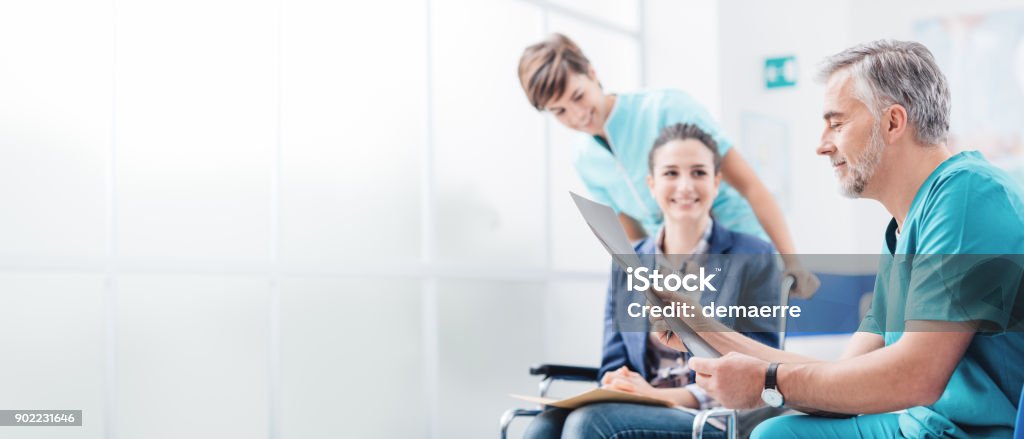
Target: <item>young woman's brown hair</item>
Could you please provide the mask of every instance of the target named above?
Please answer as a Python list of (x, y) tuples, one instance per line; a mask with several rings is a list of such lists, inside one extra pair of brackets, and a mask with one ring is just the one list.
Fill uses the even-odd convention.
[(648, 163), (649, 171), (653, 173), (656, 151), (669, 142), (676, 140), (680, 140), (695, 139), (704, 145), (712, 154), (714, 175), (718, 175), (720, 170), (722, 157), (719, 151), (717, 143), (712, 136), (695, 125), (678, 123), (665, 128), (656, 139), (648, 155)]

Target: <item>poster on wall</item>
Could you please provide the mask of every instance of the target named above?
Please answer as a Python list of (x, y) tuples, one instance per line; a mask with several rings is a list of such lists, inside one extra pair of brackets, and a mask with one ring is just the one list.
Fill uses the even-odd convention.
[(939, 66), (947, 76), (952, 96), (952, 111), (949, 144), (954, 151), (979, 150), (992, 162), (1008, 171), (1019, 181), (1024, 182), (1024, 122), (1024, 68), (1024, 10), (995, 12), (990, 14), (956, 16), (919, 21), (913, 28), (914, 38), (927, 46), (935, 56)]
[(741, 145), (743, 145), (743, 155), (750, 163), (766, 186), (772, 193), (782, 209), (787, 211), (791, 205), (789, 197), (790, 173), (787, 160), (779, 160), (778, 157), (789, 157), (789, 132), (788, 123), (782, 118), (747, 110), (741, 113), (740, 120)]

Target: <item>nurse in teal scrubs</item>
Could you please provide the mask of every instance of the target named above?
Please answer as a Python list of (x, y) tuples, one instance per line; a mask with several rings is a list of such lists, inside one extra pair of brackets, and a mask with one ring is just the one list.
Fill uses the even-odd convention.
[(680, 90), (655, 90), (615, 94), (605, 93), (591, 64), (576, 45), (564, 35), (554, 33), (550, 38), (526, 48), (520, 60), (519, 75), (523, 88), (531, 104), (539, 110), (551, 112), (565, 126), (585, 134), (575, 146), (575, 168), (596, 201), (612, 206), (620, 215), (620, 221), (631, 240), (637, 241), (656, 232), (663, 222), (658, 206), (646, 189), (647, 157), (656, 137), (667, 126), (681, 123), (696, 125), (713, 137), (722, 156), (721, 171), (724, 181), (712, 207), (714, 219), (728, 229), (770, 239), (786, 264), (786, 272), (797, 277), (795, 294), (807, 298), (816, 291), (820, 283), (816, 277), (801, 266), (782, 212), (774, 198), (703, 106)]

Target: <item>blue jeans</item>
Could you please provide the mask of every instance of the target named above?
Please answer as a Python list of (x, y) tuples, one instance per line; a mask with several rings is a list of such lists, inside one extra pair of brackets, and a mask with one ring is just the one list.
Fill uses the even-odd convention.
[(750, 439), (828, 438), (902, 438), (898, 422), (899, 414), (873, 414), (844, 419), (833, 419), (804, 415), (794, 415), (778, 417), (766, 420), (755, 428)]
[[(574, 410), (551, 408), (546, 410), (534, 419), (527, 428), (523, 438), (534, 439), (552, 438), (621, 439), (638, 438), (689, 439), (694, 418), (692, 414), (678, 409), (625, 403), (601, 403), (588, 405)], [(723, 432), (710, 425), (705, 425), (704, 437), (711, 439), (725, 438)]]

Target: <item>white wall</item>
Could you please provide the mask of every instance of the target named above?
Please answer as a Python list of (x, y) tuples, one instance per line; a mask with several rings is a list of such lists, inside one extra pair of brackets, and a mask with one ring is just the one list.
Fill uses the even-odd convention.
[(954, 0), (911, 0), (893, 3), (880, 0), (866, 0), (856, 2), (856, 7), (851, 10), (851, 23), (855, 23), (851, 28), (851, 38), (855, 41), (868, 41), (882, 38), (913, 39), (912, 26), (920, 20), (976, 14), (984, 14), (1008, 10), (1019, 10), (1024, 8), (1024, 0), (980, 0), (967, 2)]
[(706, 107), (714, 118), (721, 118), (720, 66), (721, 52), (718, 36), (720, 25), (720, 9), (717, 0), (647, 0), (645, 4), (645, 25), (644, 29), (648, 88), (672, 88), (685, 91)]
[[(828, 161), (814, 155), (822, 129), (821, 108), (824, 87), (815, 80), (817, 65), (823, 57), (840, 50), (848, 45), (850, 23), (845, 19), (853, 3), (848, 1), (830, 2), (803, 1), (779, 3), (733, 0), (720, 3), (721, 87), (724, 125), (736, 140), (741, 152), (753, 158), (758, 147), (756, 134), (744, 132), (744, 118), (754, 114), (778, 123), (788, 140), (776, 156), (787, 182), (788, 193), (779, 194), (798, 252), (807, 254), (820, 253), (876, 253), (880, 245), (870, 239), (864, 239), (851, 232), (863, 221), (878, 224), (879, 236), (885, 219), (873, 202), (847, 200), (838, 196)], [(795, 55), (798, 65), (797, 86), (788, 88), (766, 89), (762, 73), (765, 57)]]

